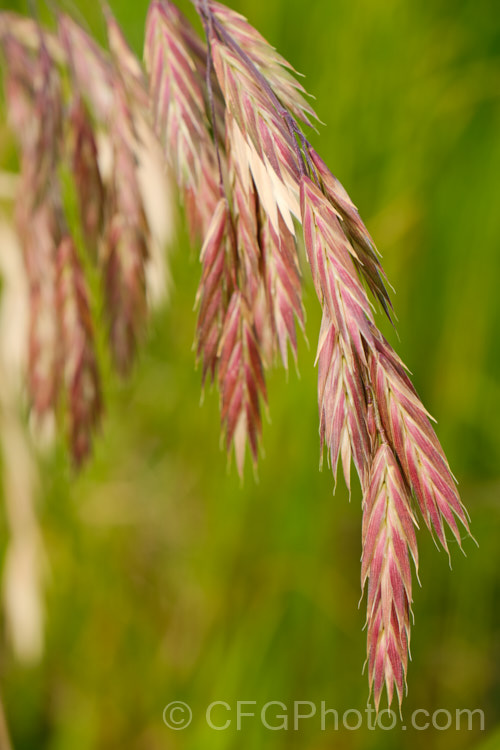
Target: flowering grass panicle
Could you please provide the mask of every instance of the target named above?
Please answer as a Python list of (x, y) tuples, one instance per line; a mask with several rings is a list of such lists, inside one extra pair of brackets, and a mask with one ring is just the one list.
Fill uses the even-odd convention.
[[(93, 349), (88, 300), (77, 250), (64, 225), (56, 175), (64, 98), (57, 76), (68, 76), (72, 101), (69, 118), (71, 163), (84, 236), (102, 268), (112, 351), (118, 371), (128, 372), (147, 312), (146, 265), (154, 243), (137, 165), (153, 127), (162, 146), (166, 168), (177, 182), (192, 240), (201, 242), (201, 275), (197, 296), (196, 350), (203, 378), (218, 383), (222, 422), (228, 452), (234, 449), (238, 471), (243, 474), (247, 445), (255, 465), (258, 457), (262, 405), (267, 403), (265, 370), (279, 358), (287, 369), (289, 348), (297, 359), (297, 326), (304, 328), (298, 244), (302, 236), (322, 316), (317, 352), (320, 449), (325, 450), (336, 481), (339, 460), (349, 489), (352, 463), (359, 477), (362, 494), (362, 586), (367, 592), (367, 653), (369, 684), (378, 710), (385, 685), (390, 704), (395, 694), (401, 704), (406, 682), (412, 598), (412, 565), (417, 566), (416, 532), (419, 515), (448, 552), (447, 527), (460, 547), (469, 522), (446, 458), (405, 367), (377, 327), (371, 296), (391, 319), (392, 307), (376, 247), (349, 195), (309, 143), (302, 129), (318, 121), (295, 71), (241, 15), (213, 0), (192, 0), (206, 33), (203, 41), (172, 1), (152, 0), (145, 26), (144, 73), (107, 8), (110, 55), (104, 51), (68, 16), (60, 16), (56, 35), (6, 13), (0, 19), (0, 39), (7, 62), (10, 118), (21, 136), (23, 186), (29, 197), (30, 222), (38, 221), (38, 248), (31, 236), (24, 240), (33, 307), (31, 389), (38, 410), (52, 406), (57, 378), (56, 329), (62, 324), (66, 386), (69, 391), (71, 444), (77, 460), (87, 452), (100, 407), (97, 367)], [(49, 315), (56, 288), (61, 299), (54, 320)], [(103, 165), (102, 134), (111, 156), (106, 170)], [(44, 315), (50, 323), (37, 328)]]
[[(468, 530), (468, 523), (454, 481), (427, 414), (409, 380), (403, 364), (376, 327), (366, 287), (391, 317), (391, 304), (376, 248), (349, 196), (305, 138), (299, 123), (310, 124), (315, 115), (290, 67), (242, 17), (216, 2), (198, 0), (195, 4), (207, 32), (209, 66), (213, 63), (225, 107), (225, 152), (230, 174), (222, 181), (236, 236), (236, 276), (241, 294), (256, 308), (259, 298), (258, 268), (262, 273), (264, 288), (273, 290), (268, 295), (266, 336), (274, 341), (261, 346), (261, 351), (280, 350), (286, 366), (286, 336), (295, 348), (293, 317), (302, 322), (296, 241), (297, 225), (302, 225), (307, 255), (323, 316), (318, 348), (320, 429), (321, 445), (326, 444), (333, 471), (340, 459), (349, 486), (351, 459), (358, 473), (364, 498), (363, 585), (368, 584), (367, 623), (369, 678), (377, 708), (384, 683), (391, 702), (395, 688), (401, 702), (406, 672), (410, 625), (411, 585), (410, 556), (416, 562), (414, 498), (425, 520), (447, 550), (444, 521), (461, 544), (457, 520)], [(277, 276), (269, 285), (270, 273), (279, 266), (283, 293), (276, 309)], [(238, 354), (232, 382), (241, 384), (241, 365)], [(258, 229), (250, 217), (258, 205)], [(263, 328), (254, 315), (255, 333)], [(285, 247), (288, 264), (281, 264)]]

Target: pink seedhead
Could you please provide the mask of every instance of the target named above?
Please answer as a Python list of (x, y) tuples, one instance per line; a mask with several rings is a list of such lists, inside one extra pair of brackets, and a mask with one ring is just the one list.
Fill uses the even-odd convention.
[[(220, 93), (208, 90), (204, 101), (223, 98), (225, 135), (223, 148), (212, 138), (217, 153), (223, 156), (220, 182), (232, 219), (236, 246), (234, 275), (240, 298), (245, 300), (245, 320), (254, 322), (256, 349), (262, 363), (272, 351), (280, 351), (286, 367), (287, 341), (296, 349), (294, 318), (303, 323), (296, 241), (297, 226), (301, 223), (306, 251), (323, 316), (317, 354), (321, 446), (326, 445), (334, 474), (340, 459), (348, 486), (351, 460), (358, 473), (363, 493), (363, 586), (368, 585), (367, 625), (369, 678), (377, 709), (384, 684), (391, 703), (395, 688), (401, 702), (405, 681), (410, 627), (411, 581), (410, 557), (417, 563), (414, 503), (446, 549), (445, 521), (460, 544), (459, 520), (468, 532), (467, 518), (450, 471), (427, 414), (409, 380), (403, 364), (377, 329), (367, 288), (390, 317), (391, 305), (375, 245), (349, 196), (305, 138), (298, 122), (308, 124), (315, 115), (291, 68), (242, 16), (211, 0), (195, 0), (208, 38), (208, 66), (214, 65)], [(236, 322), (232, 326), (235, 368), (230, 382), (242, 405), (244, 389), (241, 342), (235, 334)], [(228, 355), (224, 339), (224, 364)]]
[[(349, 489), (351, 462), (358, 473), (363, 497), (362, 586), (367, 589), (367, 642), (369, 681), (377, 709), (385, 685), (389, 701), (403, 698), (407, 670), (412, 582), (411, 560), (417, 565), (417, 511), (447, 551), (447, 526), (461, 547), (461, 532), (469, 526), (447, 460), (403, 363), (376, 327), (370, 293), (390, 318), (391, 302), (375, 245), (349, 196), (301, 131), (318, 119), (293, 69), (242, 16), (214, 0), (192, 0), (204, 26), (206, 41), (202, 41), (183, 14), (169, 0), (152, 0), (147, 17), (144, 72), (106, 6), (110, 54), (104, 51), (68, 15), (59, 16), (57, 35), (42, 31), (36, 24), (8, 14), (0, 15), (0, 40), (7, 62), (7, 95), (11, 122), (21, 138), (23, 200), (19, 200), (18, 215), (31, 291), (30, 386), (35, 411), (53, 410), (60, 381), (68, 389), (70, 443), (77, 463), (88, 451), (101, 406), (87, 294), (76, 244), (68, 234), (56, 171), (64, 154), (59, 141), (66, 136), (83, 230), (103, 275), (112, 356), (119, 371), (127, 372), (147, 316), (145, 268), (153, 243), (138, 172), (144, 144), (156, 129), (169, 171), (176, 180), (193, 241), (201, 240), (201, 276), (197, 297), (196, 349), (204, 383), (207, 377), (219, 387), (222, 425), (228, 451), (234, 447), (238, 472), (243, 475), (246, 448), (257, 463), (262, 405), (266, 403), (265, 369), (279, 358), (287, 369), (289, 348), (297, 359), (296, 325), (304, 326), (297, 241), (302, 234), (315, 289), (323, 312), (317, 352), (321, 452), (325, 447), (335, 479), (339, 460)], [(62, 118), (66, 97), (58, 78), (60, 67), (69, 75), (71, 96), (70, 118)]]

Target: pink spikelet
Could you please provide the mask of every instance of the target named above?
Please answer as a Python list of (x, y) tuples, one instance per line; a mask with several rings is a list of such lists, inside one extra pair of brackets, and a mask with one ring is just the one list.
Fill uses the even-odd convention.
[(14, 37), (7, 34), (3, 40), (3, 50), (7, 63), (6, 90), (7, 95), (9, 120), (20, 142), (23, 177), (30, 192), (31, 207), (36, 207), (43, 199), (43, 194), (49, 189), (59, 154), (62, 128), (62, 106), (59, 74), (46, 46), (43, 42), (43, 37), (34, 54)]
[(286, 369), (288, 365), (288, 343), (296, 358), (297, 344), (295, 320), (304, 328), (304, 316), (301, 299), (301, 283), (293, 224), (288, 213), (288, 224), (277, 209), (277, 200), (272, 196), (273, 186), (264, 180), (261, 159), (245, 141), (232, 113), (226, 112), (226, 151), (228, 155), (228, 169), (236, 233), (237, 253), (240, 260), (241, 286), (254, 313), (256, 329), (262, 354), (268, 364), (272, 363), (278, 350)]
[(232, 295), (224, 322), (220, 343), (219, 384), (221, 395), (221, 419), (225, 428), (227, 449), (234, 443), (237, 467), (241, 476), (243, 471), (246, 443), (248, 439), (254, 463), (258, 456), (258, 440), (261, 430), (260, 398), (267, 399), (261, 358), (251, 315), (246, 302), (239, 291), (235, 291)]
[(266, 294), (265, 284), (264, 254), (259, 231), (259, 199), (249, 171), (240, 165), (232, 150), (228, 139), (227, 147), (229, 180), (233, 203), (233, 225), (234, 229), (232, 237), (235, 245), (235, 254), (237, 273), (236, 284), (246, 299), (247, 305), (252, 314), (261, 359), (268, 365), (273, 361), (275, 352), (275, 339), (271, 311)]
[(380, 264), (375, 245), (358, 212), (344, 188), (337, 178), (333, 175), (314, 149), (310, 148), (309, 153), (311, 161), (314, 166), (319, 184), (329, 201), (339, 220), (346, 238), (350, 246), (349, 250), (353, 256), (353, 261), (357, 270), (367, 284), (374, 297), (378, 299), (389, 318), (392, 306), (385, 283), (385, 274)]
[(368, 488), (363, 501), (363, 547), (361, 579), (363, 588), (368, 582), (367, 605), (367, 645), (370, 688), (373, 692), (377, 711), (385, 683), (390, 705), (395, 687), (401, 705), (406, 676), (410, 633), (410, 619), (412, 580), (410, 557), (417, 566), (418, 557), (414, 526), (416, 522), (410, 506), (410, 495), (394, 454), (387, 443), (381, 443), (376, 451), (372, 465)]
[(363, 340), (370, 335), (371, 308), (365, 291), (359, 279), (353, 260), (353, 249), (346, 238), (338, 218), (332, 206), (323, 194), (307, 177), (303, 177), (301, 184), (301, 196), (302, 216), (305, 244), (318, 296), (323, 303), (342, 338), (345, 346), (352, 346), (360, 362), (366, 362)]
[(102, 406), (98, 369), (94, 345), (94, 341), (88, 291), (82, 268), (71, 235), (66, 235), (62, 239), (57, 250), (57, 294), (58, 316), (61, 323), (61, 341), (64, 366), (64, 380), (68, 404), (68, 428), (70, 448), (75, 465), (79, 466), (90, 453), (93, 433), (99, 422)]
[(385, 341), (381, 340), (376, 343), (376, 352), (370, 357), (370, 373), (383, 426), (390, 440), (403, 471), (407, 484), (412, 490), (417, 501), (423, 518), (430, 531), (434, 531), (445, 550), (449, 553), (445, 530), (445, 522), (451, 530), (458, 544), (462, 545), (461, 535), (456, 518), (469, 531), (467, 515), (458, 495), (456, 484), (441, 446), (431, 425), (428, 413), (422, 405), (400, 360)]
[(230, 47), (214, 36), (210, 45), (217, 77), (230, 118), (226, 117), (226, 137), (236, 151), (239, 164), (250, 171), (263, 209), (269, 216), (274, 227), (277, 231), (279, 213), (290, 230), (294, 231), (292, 215), (299, 216), (298, 189), (299, 166), (296, 161), (295, 142), (275, 108), (269, 95), (261, 86), (240, 56)]
[(275, 229), (267, 214), (261, 210), (261, 222), (260, 239), (262, 250), (263, 271), (266, 299), (270, 312), (273, 346), (278, 348), (284, 367), (288, 369), (288, 347), (289, 345), (296, 361), (297, 359), (297, 336), (295, 320), (304, 332), (305, 320), (301, 294), (301, 277), (296, 249), (295, 237), (280, 216), (278, 230)]
[(113, 167), (110, 189), (111, 193), (104, 258), (106, 308), (110, 327), (110, 345), (117, 371), (125, 376), (130, 369), (138, 342), (143, 335), (147, 313), (145, 267), (148, 251), (148, 228), (138, 184), (134, 151), (134, 126), (123, 91), (119, 89), (115, 92), (116, 100), (111, 128), (113, 148)]
[[(202, 362), (202, 380), (204, 384), (208, 373), (213, 382), (218, 364), (221, 333), (234, 283), (234, 250), (232, 246), (232, 222), (228, 202), (221, 194), (217, 169), (217, 150), (211, 137), (206, 107), (206, 50), (188, 22), (175, 6), (166, 2), (153, 2), (149, 9), (146, 32), (145, 61), (149, 76), (156, 127), (183, 198), (191, 236), (194, 241), (199, 234), (204, 237), (200, 258), (202, 273), (197, 295), (198, 317), (196, 337), (197, 356)], [(219, 144), (219, 159), (221, 163), (225, 161), (223, 146)]]
[[(263, 392), (259, 382), (261, 370), (273, 362), (278, 352), (284, 364), (288, 367), (288, 344), (295, 357), (297, 344), (295, 326), (296, 319), (303, 328), (304, 318), (301, 300), (300, 278), (293, 217), (299, 215), (298, 191), (298, 170), (294, 141), (274, 106), (272, 97), (254, 74), (253, 64), (249, 65), (246, 55), (214, 15), (210, 20), (211, 32), (209, 38), (210, 51), (224, 105), (225, 136), (228, 176), (227, 184), (234, 219), (237, 267), (236, 285), (245, 304), (245, 321), (251, 323), (256, 356), (261, 360), (253, 390)], [(274, 57), (271, 48), (262, 40), (262, 56), (269, 49), (269, 63)], [(249, 432), (249, 443), (253, 446), (255, 429)], [(233, 21), (226, 17), (226, 24), (229, 29)], [(256, 425), (260, 433), (260, 413)], [(247, 428), (251, 424), (248, 411)]]
[(106, 254), (104, 262), (106, 310), (109, 322), (109, 339), (115, 367), (121, 375), (125, 375), (130, 371), (138, 339), (142, 337), (146, 312), (146, 300), (144, 266), (146, 255), (146, 247), (143, 236), (138, 229), (124, 221), (121, 216), (115, 215), (108, 225), (106, 240)]
[(70, 134), (69, 134), (71, 162), (80, 214), (81, 223), (87, 246), (95, 259), (97, 257), (98, 243), (102, 233), (104, 221), (104, 209), (105, 201), (104, 188), (98, 164), (98, 151), (93, 128), (87, 109), (81, 97), (77, 97), (72, 104), (69, 115)]
[(220, 334), (223, 325), (234, 283), (230, 269), (234, 265), (232, 245), (230, 239), (230, 216), (225, 199), (220, 199), (207, 232), (201, 252), (202, 275), (197, 296), (198, 315), (197, 328), (197, 356), (203, 360), (202, 369), (202, 382), (204, 383), (208, 373), (213, 382), (218, 362)]
[(147, 89), (148, 85), (143, 67), (136, 56), (132, 51), (119, 25), (106, 4), (104, 10), (106, 21), (108, 41), (111, 54), (116, 67), (133, 103), (140, 108), (141, 112), (148, 114), (149, 100)]
[(60, 233), (61, 216), (59, 190), (55, 171), (58, 157), (61, 128), (61, 110), (59, 78), (46, 47), (42, 42), (34, 55), (16, 39), (8, 36), (2, 44), (8, 64), (7, 93), (10, 121), (18, 136), (21, 148), (21, 178), (16, 220), (23, 250), (30, 293), (30, 309), (28, 383), (32, 408), (37, 420), (41, 422), (53, 412), (57, 401), (59, 378), (59, 336), (55, 302), (56, 296), (55, 275), (56, 249)]
[(356, 271), (350, 249), (335, 212), (325, 197), (308, 178), (304, 177), (301, 186), (302, 219), (306, 249), (318, 297), (323, 301), (324, 310), (317, 357), (319, 365), (318, 393), (319, 397), (321, 442), (328, 446), (332, 468), (335, 472), (338, 460), (341, 455), (345, 479), (349, 487), (350, 461), (352, 455), (363, 488), (365, 488), (371, 460), (371, 448), (367, 426), (367, 405), (363, 373), (366, 358), (361, 331), (367, 331), (371, 314), (369, 303)]
[(255, 28), (250, 25), (245, 17), (220, 3), (210, 0), (209, 6), (214, 18), (228, 34), (228, 38), (232, 39), (245, 54), (249, 56), (252, 62), (265, 78), (271, 82), (273, 90), (280, 101), (293, 116), (305, 124), (311, 126), (311, 119), (318, 120), (317, 116), (306, 98), (306, 92), (304, 88), (295, 77), (296, 72), (287, 60), (280, 55)]
[[(26, 157), (23, 162), (25, 178), (33, 183), (34, 200), (35, 204), (43, 200), (44, 193), (49, 189), (52, 182), (59, 155), (62, 131), (62, 106), (59, 74), (46, 46), (42, 43), (35, 59), (33, 90), (33, 116), (27, 126), (27, 134), (19, 135), (24, 142), (24, 150)], [(30, 136), (34, 141), (29, 143)]]
[(206, 52), (187, 21), (174, 5), (168, 2), (156, 1), (150, 4), (146, 25), (145, 62), (150, 82), (150, 91), (157, 131), (164, 146), (165, 156), (173, 171), (178, 185), (183, 195), (192, 238), (206, 234), (220, 196), (215, 148), (210, 136), (205, 101), (205, 69), (199, 67), (206, 58)]
[(24, 249), (24, 256), (29, 286), (30, 311), (28, 381), (31, 404), (36, 420), (41, 423), (54, 412), (58, 398), (61, 377), (60, 340), (59, 321), (57, 315), (56, 276), (56, 264), (57, 242), (60, 235), (60, 217), (56, 215), (51, 205), (44, 202), (33, 215), (18, 216), (18, 226), (25, 225), (20, 231)]
[(60, 14), (58, 18), (58, 35), (71, 75), (74, 89), (82, 95), (89, 106), (96, 119), (103, 123), (107, 122), (112, 112), (114, 100), (113, 96), (115, 76), (111, 65), (104, 52), (96, 43), (75, 21), (65, 14)]
[(370, 463), (371, 445), (367, 420), (367, 405), (364, 385), (359, 374), (359, 364), (354, 353), (347, 348), (336, 326), (332, 323), (328, 313), (324, 311), (318, 346), (317, 360), (318, 364), (318, 397), (320, 416), (320, 425), (321, 455), (325, 444), (327, 446), (329, 462), (336, 479), (337, 465), (340, 458), (346, 483), (350, 490), (350, 466), (352, 457), (363, 487), (367, 484)]

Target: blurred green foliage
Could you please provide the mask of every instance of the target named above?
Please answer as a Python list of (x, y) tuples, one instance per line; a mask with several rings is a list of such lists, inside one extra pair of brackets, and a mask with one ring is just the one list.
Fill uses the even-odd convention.
[[(107, 418), (92, 461), (79, 477), (74, 476), (62, 446), (43, 465), (39, 513), (51, 568), (47, 599), (47, 647), (40, 666), (23, 668), (2, 648), (1, 688), (16, 750), (204, 748), (346, 750), (499, 748), (500, 548), (497, 537), (500, 514), (500, 209), (500, 19), (497, 0), (232, 0), (231, 6), (240, 11), (305, 75), (319, 115), (326, 124), (311, 140), (351, 194), (383, 254), (386, 271), (393, 286), (400, 340), (386, 332), (411, 370), (423, 401), (438, 419), (438, 431), (457, 477), (480, 549), (465, 541), (466, 560), (453, 544), (453, 572), (424, 529), (419, 535), (422, 588), (414, 588), (415, 625), (404, 718), (416, 709), (482, 708), (487, 731), (368, 731), (320, 731), (318, 720), (303, 721), (300, 731), (269, 731), (256, 720), (220, 733), (208, 728), (203, 714), (210, 701), (256, 700), (258, 708), (267, 701), (322, 700), (339, 711), (364, 708), (368, 697), (366, 675), (361, 675), (365, 646), (363, 604), (359, 610), (360, 492), (356, 484), (350, 504), (342, 480), (334, 498), (331, 473), (318, 473), (318, 426), (314, 353), (319, 327), (319, 307), (307, 273), (304, 291), (310, 347), (300, 344), (300, 377), (275, 370), (269, 379), (270, 422), (264, 426), (264, 450), (257, 482), (248, 470), (243, 487), (220, 449), (217, 395), (209, 391), (200, 407), (200, 378), (193, 365), (194, 299), (199, 271), (196, 255), (182, 232), (171, 259), (174, 283), (168, 308), (156, 315), (130, 383), (106, 378)], [(147, 0), (109, 0), (131, 43), (140, 54)], [(171, 700), (186, 700), (193, 708), (193, 724), (183, 732), (170, 731), (162, 722), (163, 707)], [(97, 0), (60, 3), (77, 14), (102, 39), (104, 27)], [(3, 2), (3, 6), (25, 10), (24, 3)], [(178, 4), (193, 15), (187, 0)]]

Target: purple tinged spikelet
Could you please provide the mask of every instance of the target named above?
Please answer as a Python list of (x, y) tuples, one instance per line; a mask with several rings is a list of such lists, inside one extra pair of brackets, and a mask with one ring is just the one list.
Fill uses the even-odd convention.
[(109, 325), (109, 340), (115, 366), (120, 375), (126, 375), (130, 370), (138, 343), (142, 338), (145, 328), (147, 313), (145, 266), (148, 255), (149, 230), (142, 201), (138, 180), (136, 159), (134, 149), (136, 135), (134, 122), (123, 89), (115, 87), (114, 115), (110, 125), (110, 134), (113, 153), (113, 164), (109, 189), (109, 203), (104, 245), (102, 250), (105, 282), (105, 302)]
[(60, 235), (61, 219), (59, 188), (55, 171), (59, 154), (62, 119), (59, 78), (48, 51), (42, 43), (34, 53), (15, 38), (7, 36), (3, 42), (3, 49), (8, 63), (6, 87), (10, 121), (15, 129), (21, 148), (21, 175), (19, 197), (16, 208), (16, 221), (23, 250), (30, 295), (30, 316), (28, 358), (28, 383), (32, 408), (37, 420), (41, 421), (55, 410), (60, 377), (59, 340), (59, 323), (56, 312), (56, 295), (55, 274), (56, 250)]
[(246, 165), (254, 182), (263, 208), (269, 216), (277, 231), (279, 213), (289, 228), (293, 232), (292, 215), (299, 217), (298, 190), (299, 167), (296, 162), (294, 141), (268, 95), (245, 65), (243, 59), (217, 39), (211, 39), (211, 47), (217, 76), (230, 118), (226, 118), (226, 137), (230, 142), (242, 167)]
[(147, 255), (147, 247), (144, 235), (138, 227), (126, 221), (118, 211), (110, 221), (107, 228), (104, 263), (106, 310), (109, 322), (109, 340), (114, 363), (119, 374), (126, 375), (130, 370), (138, 341), (143, 335), (147, 310), (144, 266)]
[(219, 197), (215, 149), (209, 135), (209, 126), (205, 108), (205, 81), (199, 68), (200, 50), (193, 45), (187, 45), (185, 40), (195, 37), (188, 22), (172, 3), (154, 1), (150, 5), (146, 25), (145, 62), (149, 77), (151, 97), (156, 128), (164, 147), (165, 157), (172, 168), (179, 187), (183, 193), (192, 239), (206, 234)]
[(44, 418), (53, 413), (57, 402), (61, 377), (60, 335), (56, 296), (56, 261), (57, 245), (60, 235), (60, 219), (50, 202), (45, 202), (33, 213), (18, 211), (18, 226), (24, 252), (24, 258), (29, 286), (30, 317), (28, 359), (28, 382), (31, 404), (36, 420), (42, 422)]
[(342, 228), (351, 247), (350, 251), (353, 255), (353, 260), (358, 271), (367, 284), (371, 292), (378, 300), (389, 318), (392, 306), (385, 283), (385, 274), (381, 266), (374, 243), (357, 210), (344, 188), (337, 178), (333, 175), (314, 149), (310, 148), (309, 155), (316, 170), (319, 182), (324, 192), (341, 222)]
[(87, 33), (74, 21), (67, 14), (60, 14), (58, 18), (58, 33), (72, 76), (74, 86), (84, 97), (89, 104), (96, 118), (102, 122), (107, 122), (113, 106), (113, 91), (115, 78), (111, 64), (105, 53)]
[(445, 531), (445, 523), (449, 526), (458, 544), (462, 546), (461, 534), (457, 522), (457, 518), (468, 533), (469, 527), (466, 512), (460, 500), (455, 481), (441, 446), (431, 425), (428, 413), (421, 403), (404, 369), (388, 344), (383, 340), (377, 343), (377, 351), (370, 357), (370, 371), (382, 423), (400, 463), (407, 483), (416, 498), (423, 518), (430, 531), (434, 532), (445, 550), (449, 552)]
[(230, 220), (227, 203), (224, 198), (218, 203), (204, 241), (200, 256), (202, 267), (202, 274), (197, 295), (198, 316), (197, 327), (197, 356), (202, 359), (202, 382), (204, 383), (208, 374), (214, 381), (218, 361), (220, 336), (233, 286), (230, 270), (231, 265)]
[(144, 70), (135, 54), (131, 50), (119, 25), (107, 5), (104, 8), (106, 21), (108, 41), (111, 55), (115, 64), (120, 77), (124, 83), (126, 89), (129, 93), (132, 100), (135, 105), (140, 107), (143, 111), (147, 112), (149, 107), (149, 100), (147, 88), (147, 82)]
[(220, 339), (218, 377), (221, 396), (221, 419), (225, 429), (227, 450), (234, 444), (237, 467), (240, 475), (243, 473), (246, 441), (248, 441), (254, 463), (258, 457), (258, 440), (261, 430), (260, 399), (267, 400), (266, 389), (261, 358), (250, 311), (240, 291), (235, 290), (230, 300)]
[(355, 354), (349, 349), (335, 325), (331, 323), (328, 313), (324, 311), (318, 346), (317, 360), (318, 364), (318, 397), (320, 416), (320, 425), (321, 455), (325, 444), (327, 446), (329, 462), (335, 477), (337, 472), (337, 465), (340, 458), (346, 483), (350, 491), (350, 466), (352, 458), (363, 488), (367, 485), (370, 466), (371, 444), (367, 416), (367, 406), (364, 385), (360, 377)]
[(209, 373), (211, 380), (217, 375), (221, 401), (221, 420), (225, 432), (227, 449), (234, 445), (238, 473), (243, 474), (246, 445), (248, 441), (254, 464), (258, 455), (258, 441), (261, 431), (260, 399), (266, 400), (266, 394), (260, 341), (255, 322), (255, 312), (248, 298), (241, 293), (234, 273), (236, 256), (234, 242), (234, 233), (226, 200), (222, 198), (217, 207), (201, 252), (202, 274), (197, 300), (199, 308), (197, 330), (197, 354), (203, 361), (203, 382)]
[(64, 366), (63, 375), (68, 405), (68, 436), (72, 457), (76, 466), (80, 466), (83, 461), (90, 454), (92, 442), (92, 434), (99, 422), (102, 409), (101, 394), (88, 292), (85, 277), (71, 236), (67, 235), (62, 238), (57, 251), (57, 295), (58, 315), (61, 325), (61, 355)]
[(288, 369), (288, 344), (291, 349), (295, 360), (297, 360), (297, 337), (295, 320), (303, 332), (305, 327), (305, 319), (301, 296), (301, 278), (294, 235), (286, 225), (280, 215), (278, 231), (275, 229), (267, 214), (261, 210), (261, 225), (260, 240), (262, 249), (263, 269), (266, 299), (270, 312), (271, 334), (271, 347), (279, 350), (284, 368)]
[(335, 211), (325, 195), (307, 177), (303, 177), (301, 184), (301, 209), (305, 244), (317, 294), (342, 337), (345, 345), (353, 348), (361, 364), (366, 361), (363, 338), (369, 336), (372, 313), (366, 293), (359, 279), (353, 260), (353, 250), (346, 237)]
[(363, 589), (367, 584), (367, 641), (369, 680), (377, 711), (385, 683), (390, 705), (395, 687), (401, 705), (406, 677), (410, 631), (410, 615), (412, 596), (412, 576), (410, 558), (418, 565), (418, 557), (414, 527), (416, 522), (410, 506), (410, 493), (392, 449), (387, 443), (381, 443), (374, 455), (368, 486), (363, 502), (363, 548), (361, 578)]
[(318, 119), (313, 109), (305, 97), (307, 93), (303, 87), (294, 76), (296, 72), (287, 60), (280, 55), (255, 28), (250, 25), (245, 17), (224, 5), (210, 0), (209, 5), (214, 17), (224, 28), (244, 53), (246, 53), (265, 78), (271, 82), (274, 91), (281, 102), (293, 116), (307, 125), (311, 126), (311, 119)]
[(72, 104), (69, 114), (71, 163), (79, 209), (81, 223), (87, 246), (92, 253), (92, 257), (97, 258), (98, 242), (102, 233), (104, 218), (105, 193), (98, 162), (98, 151), (93, 128), (87, 109), (81, 97), (77, 97)]

